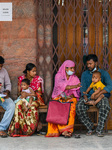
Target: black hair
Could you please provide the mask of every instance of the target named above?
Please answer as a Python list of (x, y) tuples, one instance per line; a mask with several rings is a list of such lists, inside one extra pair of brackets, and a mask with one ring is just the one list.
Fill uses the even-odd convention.
[(0, 64), (4, 64), (5, 61), (3, 57), (1, 55), (0, 57)]
[(100, 72), (96, 70), (96, 71), (93, 72), (93, 74), (99, 74), (101, 78), (101, 72)]
[(30, 85), (30, 80), (28, 79), (24, 79), (20, 82), (24, 82), (28, 85)]
[(94, 54), (90, 54), (86, 56), (86, 62), (91, 60), (91, 58), (94, 62), (98, 62), (98, 57)]
[(27, 71), (31, 71), (34, 67), (36, 67), (33, 63), (29, 63), (26, 65), (26, 69), (22, 72), (25, 74), (27, 74)]

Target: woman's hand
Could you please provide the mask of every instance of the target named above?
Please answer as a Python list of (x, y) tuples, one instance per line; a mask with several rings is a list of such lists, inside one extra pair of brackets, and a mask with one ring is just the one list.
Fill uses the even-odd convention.
[(73, 93), (71, 96), (70, 94), (70, 98), (74, 98), (74, 97)]
[(81, 84), (82, 83), (80, 83), (76, 85), (76, 88), (81, 87), (82, 87)]
[(30, 95), (27, 94), (29, 93), (24, 92), (21, 92), (21, 98), (25, 98)]
[(79, 84), (75, 85), (67, 85), (65, 89), (66, 90), (74, 89), (75, 88), (82, 87), (80, 82)]
[(61, 97), (62, 101), (65, 102), (69, 100), (70, 98), (71, 100), (71, 96), (66, 96), (66, 99), (65, 97)]

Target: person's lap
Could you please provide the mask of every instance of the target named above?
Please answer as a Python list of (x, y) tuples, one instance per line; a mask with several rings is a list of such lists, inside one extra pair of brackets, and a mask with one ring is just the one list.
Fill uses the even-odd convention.
[[(102, 133), (103, 127), (104, 127), (104, 123), (107, 117), (108, 113), (110, 109), (109, 102), (108, 103), (108, 99), (109, 98), (106, 97), (102, 98), (102, 99), (99, 103), (98, 102), (96, 106), (99, 110), (99, 118), (98, 125), (96, 129), (97, 134), (98, 133)], [(77, 104), (76, 109), (76, 111), (78, 115), (79, 119), (81, 119), (82, 122), (86, 125), (87, 125), (86, 121), (88, 120), (88, 125), (89, 124), (93, 123), (92, 122), (91, 123), (89, 119), (88, 119), (87, 112), (86, 113), (87, 109), (92, 105), (88, 105), (88, 107), (85, 103), (84, 105), (84, 98), (82, 97)], [(102, 122), (102, 115), (104, 115), (103, 120)], [(85, 118), (86, 116), (86, 120), (82, 118)], [(93, 132), (92, 129), (91, 131)]]
[(6, 98), (4, 102), (1, 102), (0, 100), (0, 106), (1, 106), (6, 110), (2, 119), (0, 123), (0, 136), (3, 137), (7, 137), (7, 133), (4, 131), (7, 130), (8, 127), (13, 116), (15, 108), (15, 105), (12, 99), (11, 98), (7, 98), (7, 100)]
[(61, 134), (65, 137), (71, 137), (72, 135), (72, 134), (74, 127), (74, 121), (76, 112), (75, 111), (76, 107), (75, 107), (77, 102), (76, 98), (72, 98), (71, 100), (68, 100), (72, 102), (71, 105), (70, 111), (69, 120), (67, 125), (58, 125), (50, 123), (48, 123), (48, 129), (46, 137), (52, 136), (53, 137), (59, 136)]
[[(14, 136), (12, 137), (19, 136), (27, 135), (25, 136), (32, 135), (36, 129), (38, 122), (38, 113), (37, 109), (38, 107), (38, 103), (37, 103), (34, 101), (31, 106), (28, 110), (29, 111), (25, 112), (24, 107), (22, 104), (23, 104), (23, 101), (21, 100), (16, 103), (16, 104), (14, 117), (12, 121), (11, 122), (8, 132), (9, 136)], [(13, 127), (13, 131), (12, 129)]]

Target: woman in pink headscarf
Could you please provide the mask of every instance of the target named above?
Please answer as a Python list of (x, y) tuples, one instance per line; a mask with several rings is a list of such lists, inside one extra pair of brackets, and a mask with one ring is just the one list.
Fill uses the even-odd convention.
[(69, 120), (67, 125), (59, 125), (51, 123), (48, 123), (48, 130), (46, 136), (47, 137), (57, 137), (62, 134), (65, 137), (71, 137), (73, 132), (74, 127), (74, 123), (76, 112), (76, 104), (80, 94), (79, 90), (81, 86), (80, 85), (80, 81), (76, 75), (75, 74), (75, 64), (74, 62), (70, 60), (66, 60), (61, 66), (55, 77), (55, 84), (52, 95), (52, 99), (55, 100), (59, 100), (60, 97), (62, 102), (63, 100), (68, 102), (72, 102), (71, 105), (70, 111)]

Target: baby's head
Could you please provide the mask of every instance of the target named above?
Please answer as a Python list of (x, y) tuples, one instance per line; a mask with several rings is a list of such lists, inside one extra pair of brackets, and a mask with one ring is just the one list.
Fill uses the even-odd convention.
[(94, 71), (92, 75), (92, 82), (96, 83), (100, 81), (101, 81), (101, 73), (98, 71)]
[(24, 90), (28, 89), (30, 84), (30, 80), (26, 79), (23, 79), (21, 82), (21, 88)]

